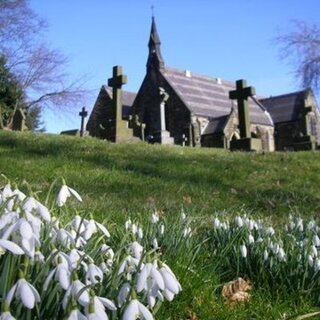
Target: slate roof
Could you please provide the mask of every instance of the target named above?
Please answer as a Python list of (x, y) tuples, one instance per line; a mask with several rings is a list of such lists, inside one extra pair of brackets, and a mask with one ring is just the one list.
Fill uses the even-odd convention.
[(275, 123), (295, 121), (298, 120), (299, 116), (300, 109), (302, 105), (304, 98), (305, 98), (306, 90), (296, 92), (282, 95), (270, 97), (265, 99), (260, 99), (260, 101), (265, 107), (271, 115)]
[[(130, 110), (131, 106), (132, 106), (136, 96), (136, 93), (131, 92), (122, 90), (122, 94), (121, 96), (123, 108), (122, 110), (123, 114), (123, 119), (128, 119), (131, 111)], [(112, 100), (113, 95), (112, 91), (112, 87), (104, 86), (103, 86), (105, 90), (106, 90)]]
[[(196, 115), (214, 118), (218, 118), (229, 115), (233, 106), (237, 106), (236, 100), (229, 100), (229, 91), (234, 90), (235, 88), (235, 83), (216, 78), (195, 74), (188, 71), (184, 71), (172, 68), (166, 67), (160, 71), (164, 77), (172, 87), (189, 109), (192, 112)], [(269, 125), (273, 126), (273, 122), (265, 111), (261, 106), (251, 99), (249, 99), (250, 117), (251, 122), (255, 124)]]

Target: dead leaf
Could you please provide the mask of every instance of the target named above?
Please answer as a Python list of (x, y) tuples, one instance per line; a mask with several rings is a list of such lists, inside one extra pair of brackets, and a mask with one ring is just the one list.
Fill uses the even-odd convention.
[(192, 200), (190, 196), (183, 196), (183, 202), (187, 204), (191, 204), (192, 202)]
[(250, 297), (249, 290), (250, 292), (252, 288), (251, 281), (248, 279), (246, 280), (240, 277), (223, 285), (222, 294), (225, 299), (227, 304), (232, 305), (236, 303), (241, 303), (249, 301)]

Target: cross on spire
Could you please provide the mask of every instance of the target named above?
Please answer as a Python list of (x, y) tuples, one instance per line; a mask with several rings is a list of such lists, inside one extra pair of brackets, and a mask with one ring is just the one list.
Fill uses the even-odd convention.
[(154, 17), (154, 8), (155, 8), (153, 4), (151, 6), (152, 17)]
[(87, 118), (88, 113), (85, 109), (85, 107), (83, 107), (81, 112), (79, 112), (79, 116), (81, 117), (81, 122), (80, 137), (83, 137), (84, 133), (84, 120), (86, 116)]
[(250, 138), (251, 134), (250, 133), (250, 121), (249, 112), (248, 97), (255, 95), (255, 88), (253, 87), (247, 87), (247, 84), (245, 80), (237, 80), (236, 83), (236, 90), (230, 91), (229, 94), (229, 98), (235, 100), (237, 100), (239, 121), (240, 135), (241, 138)]

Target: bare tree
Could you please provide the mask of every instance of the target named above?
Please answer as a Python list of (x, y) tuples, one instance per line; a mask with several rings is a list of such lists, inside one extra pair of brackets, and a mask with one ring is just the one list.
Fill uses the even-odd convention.
[(320, 27), (315, 24), (307, 24), (306, 22), (298, 21), (293, 21), (294, 30), (286, 34), (277, 37), (276, 40), (281, 46), (280, 52), (283, 59), (289, 59), (294, 68), (296, 77), (300, 82), (303, 87), (312, 87), (316, 91), (320, 92)]
[[(83, 79), (71, 80), (65, 71), (68, 60), (62, 53), (55, 49), (51, 49), (44, 40), (47, 27), (45, 22), (33, 12), (29, 6), (28, 0), (0, 0), (0, 55), (4, 56), (6, 60), (6, 66), (19, 82), (24, 94), (20, 99), (23, 99), (23, 107), (29, 108), (35, 105), (40, 108), (47, 107), (65, 107), (69, 108), (80, 102), (84, 97), (86, 92), (83, 88), (85, 82)], [(22, 101), (17, 101), (14, 107), (15, 109), (20, 107)]]

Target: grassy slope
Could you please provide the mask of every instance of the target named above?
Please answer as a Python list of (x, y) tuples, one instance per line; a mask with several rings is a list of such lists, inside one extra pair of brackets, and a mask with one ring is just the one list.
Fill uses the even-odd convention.
[[(44, 190), (43, 198), (51, 183), (58, 177), (62, 177), (83, 196), (86, 211), (92, 211), (97, 218), (109, 218), (119, 223), (124, 221), (129, 213), (149, 213), (155, 207), (171, 214), (177, 214), (183, 205), (188, 214), (205, 217), (218, 211), (236, 213), (243, 208), (255, 215), (267, 216), (276, 221), (285, 219), (290, 210), (297, 211), (304, 215), (318, 216), (320, 209), (320, 173), (320, 153), (285, 153), (263, 154), (232, 153), (222, 150), (156, 146), (142, 144), (126, 145), (115, 145), (89, 138), (83, 139), (73, 137), (39, 134), (0, 132), (0, 171), (13, 180), (19, 181), (26, 180), (34, 190)], [(275, 301), (262, 290), (255, 294), (253, 303), (247, 308), (240, 307), (234, 311), (227, 308), (222, 303), (217, 285), (220, 281), (214, 279), (215, 273), (211, 271), (211, 264), (205, 265), (200, 259), (197, 264), (197, 274), (193, 278), (189, 275), (188, 284), (183, 285), (184, 289), (178, 300), (161, 310), (160, 319), (180, 319), (185, 317), (191, 304), (199, 319), (271, 319), (293, 307), (290, 300)], [(189, 258), (168, 255), (170, 262), (180, 277), (183, 273), (183, 264)], [(303, 305), (298, 308), (308, 310), (308, 305)]]
[(115, 145), (89, 138), (83, 139), (73, 137), (37, 134), (26, 134), (6, 132), (0, 132), (0, 172), (13, 179), (28, 181), (34, 190), (40, 189), (47, 190), (54, 179), (58, 177), (64, 177), (68, 184), (84, 195), (86, 208), (94, 208), (95, 215), (101, 217), (123, 217), (126, 212), (148, 211), (154, 207), (165, 211), (176, 212), (183, 204), (188, 213), (198, 215), (209, 215), (217, 211), (225, 210), (235, 212), (242, 207), (259, 215), (271, 215), (275, 217), (285, 217), (290, 209), (297, 210), (303, 214), (316, 215), (320, 210), (320, 195), (319, 191), (320, 181), (320, 153), (284, 153), (262, 154), (232, 153), (222, 150), (156, 146), (142, 144), (124, 145)]

